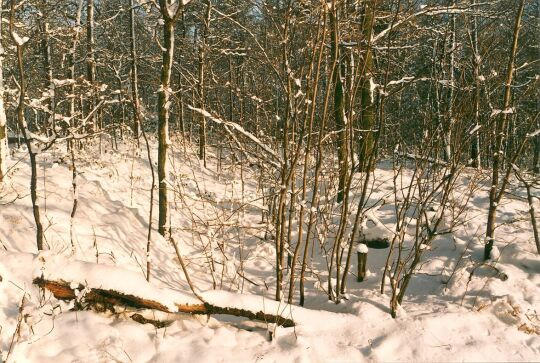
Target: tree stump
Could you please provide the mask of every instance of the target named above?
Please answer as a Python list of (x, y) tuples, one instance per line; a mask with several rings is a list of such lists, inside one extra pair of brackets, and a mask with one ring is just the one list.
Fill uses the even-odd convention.
[(357, 248), (358, 268), (357, 278), (357, 282), (361, 282), (365, 279), (366, 275), (367, 257), (368, 252), (368, 248), (366, 244), (362, 243), (360, 243)]

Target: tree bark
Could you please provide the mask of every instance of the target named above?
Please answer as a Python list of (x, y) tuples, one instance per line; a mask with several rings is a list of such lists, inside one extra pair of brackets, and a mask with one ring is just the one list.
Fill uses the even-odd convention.
[(43, 228), (40, 217), (40, 210), (38, 202), (37, 189), (37, 164), (36, 157), (37, 153), (34, 147), (32, 138), (24, 115), (26, 91), (27, 86), (25, 77), (23, 59), (24, 55), (23, 51), (24, 43), (20, 44), (19, 36), (15, 34), (15, 1), (12, 1), (11, 6), (9, 27), (11, 36), (16, 44), (17, 60), (19, 76), (19, 98), (17, 108), (17, 122), (23, 134), (25, 143), (27, 147), (30, 160), (31, 171), (30, 192), (33, 214), (36, 225), (36, 242), (38, 251), (43, 250)]
[[(211, 2), (208, 0), (206, 2), (206, 14), (204, 22), (204, 28), (202, 36), (202, 40), (199, 49), (199, 59), (198, 72), (199, 70), (198, 90), (200, 99), (199, 106), (201, 109), (205, 109), (205, 78), (206, 56), (207, 39), (210, 27), (211, 11)], [(206, 165), (206, 118), (201, 116), (201, 122), (199, 132), (199, 159), (203, 161), (204, 168)]]
[[(478, 48), (478, 33), (477, 18), (475, 14), (473, 17), (472, 44), (473, 57), (472, 61), (473, 65), (474, 85), (474, 95), (473, 108), (474, 126), (477, 130), (474, 135), (471, 145), (471, 166), (475, 168), (481, 168), (480, 143), (480, 134), (478, 130), (479, 124), (480, 98), (480, 64), (481, 60)], [(472, 0), (472, 4), (475, 5), (475, 0)]]
[[(9, 154), (8, 149), (7, 122), (5, 110), (4, 105), (4, 92), (5, 92), (3, 76), (3, 61), (5, 53), (3, 45), (2, 28), (3, 21), (0, 15), (0, 184), (4, 182), (6, 178), (7, 174), (7, 159)], [(2, 14), (3, 8), (1, 0), (0, 3), (0, 14)]]
[(140, 104), (138, 84), (138, 71), (137, 52), (135, 40), (136, 39), (134, 17), (134, 0), (128, 0), (130, 8), (130, 40), (131, 62), (131, 73), (132, 103), (134, 114), (134, 132), (139, 146), (140, 133), (142, 135), (145, 142), (148, 160), (152, 179), (151, 182), (149, 208), (146, 251), (146, 280), (150, 282), (151, 270), (151, 261), (150, 257), (151, 247), (151, 239), (153, 223), (154, 200), (155, 178), (155, 172), (152, 158), (150, 145), (144, 129), (142, 126), (142, 119), (143, 117), (140, 108)]
[(51, 60), (51, 47), (48, 34), (49, 30), (49, 24), (46, 22), (42, 23), (40, 22), (41, 30), (43, 34), (42, 44), (43, 60), (44, 67), (47, 75), (46, 85), (45, 86), (49, 91), (49, 102), (48, 106), (51, 113), (48, 115), (48, 119), (45, 125), (45, 132), (48, 134), (56, 134), (55, 119), (55, 86), (53, 82), (53, 76)]
[(531, 191), (532, 187), (530, 182), (526, 180), (526, 177), (522, 176), (516, 168), (515, 173), (517, 177), (524, 185), (526, 189), (527, 196), (527, 200), (529, 205), (529, 211), (533, 233), (537, 251), (538, 254), (540, 254), (540, 235), (538, 231), (538, 227), (536, 219), (536, 212), (534, 206), (534, 202), (533, 195)]
[(491, 187), (489, 194), (489, 207), (487, 220), (486, 237), (486, 243), (484, 251), (484, 259), (489, 260), (494, 243), (496, 222), (496, 218), (498, 203), (498, 195), (502, 196), (504, 190), (499, 191), (499, 174), (504, 155), (503, 148), (506, 135), (507, 121), (508, 116), (505, 111), (510, 107), (511, 101), (511, 88), (513, 79), (515, 64), (514, 66), (518, 45), (519, 33), (524, 5), (524, 0), (520, 0), (519, 7), (516, 16), (514, 27), (513, 40), (508, 63), (507, 70), (505, 87), (502, 110), (496, 125), (496, 140), (495, 151), (493, 156), (492, 175)]
[(178, 3), (175, 13), (171, 13), (171, 5), (170, 0), (159, 0), (160, 11), (163, 19), (163, 44), (161, 76), (161, 84), (158, 93), (158, 177), (159, 189), (158, 198), (159, 208), (158, 231), (162, 236), (167, 237), (170, 235), (170, 231), (167, 227), (169, 216), (168, 193), (168, 170), (167, 163), (170, 140), (169, 133), (170, 103), (171, 105), (170, 97), (171, 93), (170, 84), (174, 52), (174, 27), (176, 22), (183, 12), (183, 7), (182, 2)]
[[(75, 99), (76, 101), (75, 92), (76, 87), (75, 84), (75, 58), (77, 45), (79, 38), (81, 23), (81, 16), (83, 5), (83, 0), (79, 0), (77, 11), (76, 20), (74, 27), (72, 38), (72, 42), (68, 58), (68, 78), (72, 81), (70, 87), (70, 94), (71, 94), (69, 107), (68, 114), (70, 118), (70, 127), (76, 127), (75, 116)], [(68, 142), (68, 147), (73, 147), (72, 142)]]
[(373, 150), (373, 128), (375, 124), (376, 115), (375, 92), (372, 88), (373, 82), (373, 58), (371, 46), (371, 40), (374, 21), (375, 2), (372, 0), (365, 2), (364, 17), (362, 24), (362, 33), (366, 45), (365, 56), (362, 72), (361, 89), (361, 116), (360, 121), (361, 137), (359, 143), (359, 172), (370, 172), (370, 168), (374, 168), (374, 164), (370, 167), (369, 157)]
[(134, 112), (134, 118), (133, 129), (138, 145), (139, 145), (140, 130), (141, 126), (140, 113), (140, 105), (138, 83), (138, 73), (137, 56), (135, 28), (134, 0), (129, 0), (130, 12), (129, 31), (130, 29), (130, 49), (132, 61), (131, 64), (131, 81)]
[[(86, 35), (87, 47), (86, 61), (87, 69), (87, 79), (93, 88), (94, 87), (96, 78), (96, 67), (94, 47), (94, 0), (87, 0), (87, 31)], [(97, 130), (97, 118), (95, 112), (91, 117), (91, 128), (93, 131)], [(94, 109), (95, 105), (95, 98), (94, 91), (92, 88), (92, 97), (90, 97), (90, 104), (88, 108), (89, 112)]]
[(342, 202), (344, 198), (344, 191), (348, 173), (347, 131), (345, 113), (344, 91), (342, 73), (344, 67), (341, 58), (341, 54), (339, 46), (339, 29), (337, 11), (335, 2), (333, 2), (332, 10), (329, 15), (330, 27), (332, 32), (331, 39), (331, 51), (333, 59), (334, 69), (333, 73), (334, 95), (334, 108), (335, 126), (338, 133), (338, 141), (337, 150), (339, 166), (339, 178), (337, 198), (338, 203)]
[[(540, 135), (538, 135), (534, 137), (533, 142), (533, 172), (539, 174), (540, 174)], [(540, 123), (538, 120), (537, 123), (537, 127), (540, 128)]]
[(174, 49), (174, 23), (170, 20), (165, 20), (163, 29), (164, 33), (164, 43), (163, 60), (161, 74), (161, 86), (158, 95), (158, 168), (159, 192), (159, 215), (158, 230), (161, 235), (167, 236), (167, 224), (169, 216), (168, 195), (167, 191), (168, 169), (167, 164), (168, 150), (170, 142), (169, 131), (170, 95), (170, 80)]

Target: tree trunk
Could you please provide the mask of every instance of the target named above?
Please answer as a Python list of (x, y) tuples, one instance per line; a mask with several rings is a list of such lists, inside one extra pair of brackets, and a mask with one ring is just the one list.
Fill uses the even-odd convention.
[[(471, 145), (471, 166), (475, 168), (481, 168), (480, 143), (479, 121), (480, 101), (480, 85), (480, 63), (481, 59), (479, 54), (478, 45), (478, 31), (476, 14), (473, 18), (472, 41), (472, 52), (473, 60), (472, 58), (474, 81), (474, 95), (473, 108), (474, 126), (476, 130)], [(471, 4), (475, 5), (475, 0), (473, 0)]]
[(134, 111), (135, 115), (134, 116), (133, 129), (136, 139), (139, 147), (139, 141), (141, 124), (140, 115), (140, 105), (138, 85), (138, 79), (137, 75), (138, 73), (137, 58), (135, 30), (135, 15), (134, 2), (133, 0), (129, 0), (130, 12), (130, 25), (129, 29), (130, 31), (130, 49), (132, 61), (131, 68), (131, 75), (132, 83), (131, 81)]
[[(168, 195), (167, 191), (168, 171), (167, 163), (169, 143), (170, 145), (169, 128), (170, 98), (170, 81), (174, 50), (174, 22), (172, 19), (165, 17), (163, 28), (163, 56), (161, 74), (161, 86), (158, 95), (158, 167), (159, 193), (159, 213), (158, 230), (160, 234), (166, 237), (168, 236), (167, 225), (169, 214)], [(168, 12), (167, 8), (162, 10)]]
[[(199, 80), (198, 82), (199, 90), (198, 90), (200, 99), (199, 106), (200, 110), (205, 108), (205, 83), (206, 49), (206, 44), (209, 31), (211, 15), (211, 2), (208, 0), (206, 2), (206, 16), (204, 22), (204, 27), (201, 44), (199, 48)], [(199, 159), (203, 161), (204, 168), (206, 165), (206, 121), (205, 117), (201, 116), (201, 123), (199, 131)]]
[(342, 202), (344, 198), (344, 191), (348, 173), (347, 131), (345, 116), (344, 89), (343, 85), (342, 72), (344, 67), (341, 60), (341, 53), (339, 47), (339, 28), (337, 14), (337, 10), (334, 2), (330, 15), (330, 25), (332, 33), (331, 40), (331, 51), (333, 59), (334, 68), (333, 73), (334, 95), (334, 108), (335, 126), (338, 133), (338, 141), (337, 150), (339, 166), (339, 180), (337, 198), (338, 203)]
[[(8, 144), (6, 116), (4, 105), (4, 95), (3, 66), (4, 53), (2, 31), (2, 18), (0, 15), (0, 183), (3, 183), (5, 181), (7, 172), (7, 159), (9, 154), (8, 149)], [(2, 14), (3, 7), (2, 6), (2, 1), (0, 1), (0, 14)]]
[(368, 162), (370, 154), (373, 152), (373, 128), (375, 124), (376, 114), (375, 91), (373, 88), (373, 58), (371, 46), (371, 39), (374, 21), (375, 2), (370, 0), (365, 3), (364, 14), (364, 18), (362, 24), (362, 33), (366, 46), (364, 63), (363, 64), (361, 86), (361, 106), (360, 121), (361, 137), (359, 141), (359, 172), (369, 172), (370, 166)]
[(511, 101), (511, 89), (515, 65), (514, 66), (518, 45), (519, 32), (520, 28), (524, 5), (524, 0), (521, 0), (519, 6), (516, 16), (514, 27), (513, 41), (511, 49), (507, 68), (505, 88), (502, 111), (497, 120), (496, 127), (496, 148), (493, 156), (492, 175), (491, 186), (489, 194), (489, 205), (487, 221), (486, 236), (486, 243), (484, 251), (484, 259), (487, 260), (490, 258), (492, 249), (494, 244), (494, 239), (498, 201), (503, 194), (504, 190), (499, 191), (499, 173), (503, 159), (503, 148), (506, 135), (507, 123), (508, 114), (504, 111), (510, 107)]
[(48, 35), (49, 29), (49, 24), (45, 21), (42, 25), (40, 21), (41, 29), (43, 36), (42, 42), (43, 62), (44, 66), (47, 76), (47, 82), (45, 87), (49, 89), (49, 102), (48, 107), (50, 112), (52, 112), (48, 115), (48, 119), (45, 125), (45, 129), (48, 134), (56, 134), (55, 119), (55, 87), (53, 81), (53, 76), (51, 60), (51, 48), (49, 39)]
[(170, 227), (167, 231), (167, 224), (169, 217), (169, 209), (167, 193), (168, 173), (167, 161), (168, 155), (168, 148), (170, 143), (169, 130), (170, 102), (171, 89), (170, 88), (170, 81), (172, 69), (174, 52), (174, 26), (179, 17), (183, 14), (183, 2), (178, 2), (175, 13), (171, 13), (171, 4), (170, 0), (159, 0), (160, 11), (163, 19), (163, 44), (161, 76), (161, 85), (158, 94), (158, 172), (159, 194), (158, 202), (159, 206), (158, 232), (165, 237), (170, 237)]
[[(75, 61), (76, 49), (79, 37), (81, 22), (81, 16), (83, 5), (83, 0), (79, 0), (77, 11), (76, 20), (74, 27), (74, 32), (72, 38), (72, 42), (68, 58), (68, 63), (69, 67), (68, 78), (73, 81), (70, 86), (70, 93), (73, 97), (70, 97), (70, 103), (69, 107), (68, 114), (70, 118), (70, 127), (76, 127), (75, 116), (75, 103), (76, 99), (75, 94)], [(71, 147), (73, 147), (72, 142), (67, 143)]]
[(130, 7), (130, 39), (131, 61), (131, 83), (134, 114), (134, 130), (138, 145), (139, 143), (139, 135), (142, 134), (145, 142), (149, 166), (152, 178), (151, 182), (149, 208), (146, 251), (146, 280), (150, 282), (151, 260), (150, 256), (151, 248), (151, 239), (153, 224), (154, 198), (155, 180), (155, 172), (151, 154), (150, 145), (144, 129), (142, 126), (142, 114), (140, 108), (140, 104), (138, 84), (138, 78), (137, 53), (135, 41), (136, 37), (134, 23), (134, 0), (128, 0)]
[[(87, 39), (87, 52), (86, 56), (87, 74), (87, 79), (93, 88), (94, 87), (96, 76), (96, 67), (94, 47), (94, 0), (87, 0), (87, 31), (86, 35)], [(90, 104), (88, 108), (88, 113), (95, 108), (95, 100), (94, 89), (91, 90), (92, 95), (90, 98)], [(96, 113), (93, 113), (90, 120), (91, 122), (91, 129), (95, 131), (97, 128), (97, 120)]]
[[(540, 135), (538, 135), (534, 137), (533, 142), (533, 172), (539, 174), (540, 174)], [(537, 127), (540, 128), (540, 123), (538, 120), (537, 123)]]
[(14, 32), (15, 14), (15, 1), (12, 1), (10, 15), (10, 33), (16, 45), (17, 60), (19, 76), (19, 97), (17, 109), (17, 120), (19, 127), (23, 134), (25, 143), (27, 147), (29, 155), (31, 168), (30, 193), (34, 218), (36, 225), (36, 242), (38, 251), (43, 250), (43, 228), (40, 217), (40, 209), (37, 200), (37, 169), (36, 152), (32, 142), (33, 140), (28, 128), (24, 115), (26, 91), (27, 86), (25, 77), (23, 59), (23, 49), (24, 43), (20, 43), (20, 41)]

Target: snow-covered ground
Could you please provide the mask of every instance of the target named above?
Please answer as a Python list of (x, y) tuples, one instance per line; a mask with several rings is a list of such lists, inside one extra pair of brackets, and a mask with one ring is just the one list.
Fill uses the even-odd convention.
[[(535, 252), (526, 199), (515, 184), (499, 207), (497, 241), (500, 255), (493, 268), (478, 265), (482, 257), (488, 198), (485, 178), (475, 178), (481, 185), (469, 201), (461, 224), (453, 233), (438, 237), (424, 256), (420, 268), (413, 278), (396, 320), (389, 313), (389, 290), (379, 293), (381, 276), (388, 250), (370, 250), (368, 254), (368, 277), (359, 284), (352, 275), (347, 283), (347, 299), (337, 304), (328, 301), (320, 286), (325, 286), (328, 278), (323, 259), (317, 251), (308, 277), (306, 307), (289, 307), (286, 312), (298, 325), (291, 328), (277, 328), (275, 339), (269, 342), (267, 324), (224, 315), (206, 316), (144, 312), (161, 320), (174, 319), (170, 326), (160, 329), (131, 320), (127, 313), (73, 311), (68, 302), (61, 302), (31, 283), (39, 275), (86, 278), (88, 286), (119, 287), (160, 297), (161, 301), (193, 298), (172, 246), (154, 231), (151, 250), (151, 285), (144, 285), (149, 204), (150, 176), (146, 155), (127, 143), (118, 151), (109, 150), (101, 156), (85, 151), (78, 154), (78, 207), (73, 225), (74, 247), (70, 243), (70, 215), (73, 201), (69, 155), (58, 149), (40, 155), (38, 188), (48, 251), (36, 255), (35, 230), (28, 188), (30, 170), (25, 152), (17, 152), (10, 162), (11, 178), (0, 194), (0, 357), (11, 362), (197, 362), (292, 361), (296, 362), (363, 361), (539, 361), (540, 353), (540, 257)], [(232, 305), (245, 303), (274, 313), (278, 303), (274, 302), (274, 243), (264, 237), (265, 224), (261, 222), (262, 195), (257, 174), (248, 168), (234, 167), (226, 160), (219, 174), (213, 157), (205, 170), (189, 150), (186, 155), (181, 147), (173, 148), (171, 188), (171, 227), (194, 284), (209, 299)], [(384, 205), (372, 212), (376, 231), (391, 230), (395, 221), (392, 188), (393, 171), (383, 162), (377, 170), (373, 199), (386, 198)], [(473, 171), (465, 171), (461, 183), (473, 179)], [(99, 271), (91, 268), (96, 263), (104, 265)], [(214, 273), (208, 266), (214, 260)]]

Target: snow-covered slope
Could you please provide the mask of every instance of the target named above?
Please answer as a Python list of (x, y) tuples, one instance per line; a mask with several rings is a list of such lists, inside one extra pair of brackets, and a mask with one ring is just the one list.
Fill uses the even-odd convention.
[[(73, 226), (74, 248), (70, 242), (70, 216), (72, 201), (70, 161), (62, 150), (53, 150), (40, 156), (39, 190), (48, 251), (37, 256), (30, 198), (28, 194), (29, 167), (24, 152), (17, 153), (9, 165), (13, 168), (9, 184), (0, 191), (0, 356), (12, 362), (119, 362), (369, 361), (534, 361), (540, 359), (540, 257), (535, 254), (525, 201), (517, 188), (500, 206), (498, 235), (499, 259), (494, 268), (479, 265), (488, 202), (486, 188), (480, 188), (470, 200), (462, 224), (451, 234), (439, 237), (425, 256), (425, 261), (412, 281), (397, 320), (389, 315), (389, 292), (379, 293), (380, 278), (388, 250), (370, 250), (368, 256), (368, 277), (363, 283), (357, 283), (352, 275), (348, 283), (348, 299), (337, 305), (328, 301), (325, 293), (317, 290), (328, 278), (322, 258), (315, 261), (308, 282), (306, 309), (296, 308), (289, 312), (298, 325), (293, 328), (277, 328), (276, 338), (269, 343), (265, 324), (231, 316), (160, 315), (156, 312), (144, 312), (159, 319), (174, 319), (173, 325), (162, 329), (132, 321), (128, 315), (69, 310), (70, 306), (41, 291), (31, 283), (41, 267), (64, 274), (70, 273), (70, 261), (85, 261), (130, 270), (121, 276), (112, 267), (96, 276), (77, 269), (72, 277), (107, 281), (110, 286), (126, 286), (137, 291), (135, 282), (145, 278), (147, 221), (150, 181), (148, 162), (132, 146), (127, 145), (120, 151), (110, 151), (101, 157), (87, 152), (78, 156), (78, 207)], [(254, 171), (225, 163), (220, 173), (212, 159), (207, 170), (202, 168), (188, 149), (187, 155), (180, 149), (174, 151), (172, 186), (172, 230), (194, 283), (211, 300), (272, 307), (274, 250), (272, 241), (266, 240), (260, 212), (262, 191)], [(191, 295), (172, 246), (154, 231), (151, 252), (151, 284), (165, 294), (162, 299)], [(388, 197), (388, 202), (372, 212), (378, 228), (392, 229), (395, 222), (392, 198)], [(388, 195), (392, 187), (392, 171), (382, 165), (376, 172), (377, 188), (371, 196), (374, 200)], [(210, 259), (217, 263), (213, 274), (208, 267)], [(238, 293), (251, 293), (244, 300), (238, 301)]]

